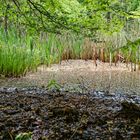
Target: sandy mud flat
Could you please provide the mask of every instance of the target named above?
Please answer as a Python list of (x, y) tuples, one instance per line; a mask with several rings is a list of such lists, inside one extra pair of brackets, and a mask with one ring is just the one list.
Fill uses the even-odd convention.
[(68, 61), (64, 61), (63, 60), (61, 64), (54, 64), (49, 67), (43, 66), (39, 67), (37, 72), (29, 72), (25, 77), (19, 78), (1, 78), (0, 81), (0, 86), (3, 87), (20, 87), (37, 86), (42, 87), (40, 86), (46, 87), (49, 81), (55, 79), (59, 84), (63, 85), (67, 85), (67, 84), (71, 85), (75, 85), (81, 83), (90, 88), (95, 88), (101, 90), (108, 90), (111, 92), (124, 92), (129, 94), (133, 93), (138, 94), (140, 94), (140, 75), (138, 71), (136, 72), (131, 72), (130, 66), (129, 64), (127, 68), (125, 63), (118, 63), (116, 67), (114, 63), (110, 68), (110, 63), (103, 63), (99, 61), (97, 62), (98, 64), (97, 68), (92, 60), (84, 61), (86, 60), (70, 60)]

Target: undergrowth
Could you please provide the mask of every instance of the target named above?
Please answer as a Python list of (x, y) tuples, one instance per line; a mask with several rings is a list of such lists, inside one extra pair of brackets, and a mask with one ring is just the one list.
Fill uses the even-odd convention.
[(16, 29), (9, 29), (7, 34), (5, 34), (4, 29), (0, 28), (0, 76), (12, 77), (16, 77), (23, 76), (29, 71), (36, 71), (38, 66), (42, 64), (49, 66), (54, 63), (61, 63), (62, 60), (77, 59), (85, 59), (83, 60), (93, 59), (95, 64), (97, 59), (98, 59), (104, 62), (109, 62), (111, 66), (112, 62), (116, 62), (121, 61), (127, 63), (131, 63), (140, 64), (139, 54), (140, 50), (139, 45), (139, 39), (135, 44), (133, 40), (133, 45), (131, 45), (131, 41), (125, 38), (126, 35), (123, 31), (119, 34), (115, 34), (111, 36), (102, 36), (104, 35), (99, 36), (99, 41), (91, 40), (93, 39), (83, 37), (73, 33), (66, 33), (59, 35), (48, 33), (41, 33), (38, 35), (31, 34), (27, 32), (24, 32), (19, 34)]

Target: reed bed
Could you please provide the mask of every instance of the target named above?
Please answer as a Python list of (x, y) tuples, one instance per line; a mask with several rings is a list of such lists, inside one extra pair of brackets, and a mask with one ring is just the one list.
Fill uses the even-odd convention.
[[(107, 35), (99, 34), (98, 41), (94, 41), (90, 38), (86, 38), (80, 35), (77, 35), (73, 33), (66, 33), (62, 35), (59, 35), (47, 33), (40, 33), (40, 35), (32, 35), (28, 33), (24, 33), (20, 34), (14, 29), (9, 30), (7, 36), (2, 28), (0, 30), (0, 75), (10, 77), (14, 76), (15, 77), (23, 76), (29, 71), (35, 71), (39, 65), (44, 64), (48, 66), (54, 63), (61, 63), (62, 60), (77, 59), (83, 59), (85, 60), (92, 59), (96, 66), (97, 59), (103, 62), (109, 62), (111, 67), (114, 62), (117, 66), (117, 62), (120, 61), (126, 63), (126, 67), (128, 63), (132, 63), (132, 69), (136, 70), (136, 65), (140, 65), (139, 52), (140, 54), (140, 48), (138, 42), (136, 45), (134, 42), (132, 46), (127, 39), (126, 36), (126, 32), (123, 31), (119, 33), (115, 33), (112, 35)], [(131, 35), (131, 41), (135, 41), (135, 38), (138, 38), (138, 33), (134, 35)]]

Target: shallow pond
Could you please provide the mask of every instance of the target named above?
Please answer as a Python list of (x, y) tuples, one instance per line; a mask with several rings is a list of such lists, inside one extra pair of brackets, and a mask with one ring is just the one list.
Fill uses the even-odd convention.
[(117, 67), (112, 66), (114, 67), (109, 68), (109, 64), (101, 65), (101, 64), (96, 68), (92, 61), (84, 61), (78, 60), (80, 61), (74, 61), (64, 62), (63, 61), (61, 65), (57, 64), (52, 65), (52, 67), (46, 68), (45, 66), (39, 67), (38, 71), (34, 73), (28, 73), (26, 77), (20, 78), (1, 78), (0, 81), (0, 86), (3, 87), (3, 86), (8, 87), (18, 87), (39, 86), (47, 86), (48, 81), (52, 79), (54, 79), (59, 83), (63, 85), (72, 85), (83, 84), (83, 85), (88, 87), (93, 88), (100, 90), (108, 90), (111, 92), (116, 92), (132, 94), (139, 94), (140, 96), (140, 72), (132, 72), (122, 65), (121, 65)]

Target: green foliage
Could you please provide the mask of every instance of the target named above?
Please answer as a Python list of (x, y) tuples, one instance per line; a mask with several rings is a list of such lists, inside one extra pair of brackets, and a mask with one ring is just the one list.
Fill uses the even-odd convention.
[(49, 90), (54, 89), (58, 91), (59, 91), (61, 87), (62, 86), (55, 81), (57, 80), (52, 79), (54, 80), (50, 80), (47, 86), (47, 87)]
[(4, 38), (4, 34), (2, 30), (1, 29), (1, 33), (2, 37), (0, 39), (0, 74), (7, 76), (16, 76), (16, 77), (21, 75), (25, 75), (29, 70), (34, 70), (38, 66), (40, 62), (39, 57), (38, 50), (36, 49), (31, 48), (31, 39), (26, 40), (26, 37), (21, 39), (21, 38), (16, 35), (13, 31), (9, 32), (8, 36), (5, 36), (5, 38)]
[[(113, 0), (100, 0), (102, 1), (96, 0), (81, 0), (83, 1), (77, 0), (46, 0), (48, 1), (40, 0), (41, 1), (33, 0), (25, 0), (21, 1), (13, 0), (12, 1), (4, 0), (4, 2), (2, 1), (0, 5), (0, 11), (1, 19), (5, 19), (4, 15), (6, 14), (8, 17), (8, 21), (17, 26), (18, 27), (22, 25), (29, 29), (30, 30), (44, 31), (48, 32), (59, 33), (59, 34), (65, 31), (71, 30), (81, 34), (81, 33), (85, 35), (86, 36), (93, 36), (97, 32), (95, 31), (107, 32), (111, 33), (121, 31), (121, 30), (125, 25), (126, 19), (133, 13), (139, 9), (140, 4), (139, 0), (127, 0), (123, 1)], [(7, 8), (8, 5), (8, 10)], [(1, 13), (6, 13), (4, 14)]]
[(71, 56), (74, 58), (80, 58), (80, 53), (82, 49), (83, 39), (84, 41), (83, 37), (80, 38), (73, 34), (58, 35), (54, 34), (50, 34), (42, 33), (44, 34), (39, 36), (41, 37), (34, 35), (29, 34), (31, 33), (22, 33), (24, 34), (19, 36), (17, 31), (14, 29), (9, 30), (7, 36), (5, 33), (3, 29), (1, 29), (0, 32), (1, 36), (0, 37), (0, 75), (4, 75), (8, 77), (15, 76), (13, 77), (23, 76), (29, 71), (33, 71), (37, 69), (37, 67), (41, 64), (45, 64), (49, 66), (54, 63), (60, 63), (64, 54), (64, 52), (71, 52)]
[(16, 136), (15, 140), (32, 140), (32, 133), (30, 132), (28, 133), (21, 133)]
[[(14, 76), (25, 75), (28, 71), (32, 70), (36, 70), (38, 65), (43, 64), (51, 65), (53, 63), (59, 63), (63, 59), (68, 59), (72, 58), (74, 59), (85, 58), (85, 59), (93, 57), (93, 56), (88, 57), (91, 52), (92, 48), (84, 49), (84, 44), (85, 36), (93, 40), (100, 41), (100, 35), (108, 37), (109, 39), (102, 38), (101, 42), (102, 41), (107, 41), (106, 45), (109, 50), (116, 50), (112, 47), (118, 47), (123, 53), (127, 54), (131, 50), (134, 54), (139, 43), (139, 42), (133, 40), (137, 40), (139, 36), (138, 31), (139, 33), (140, 1), (138, 0), (125, 0), (121, 1), (115, 0), (51, 0), (24, 0), (20, 1), (16, 0), (0, 0), (0, 24), (1, 28), (0, 33), (0, 74), (7, 76)], [(133, 36), (131, 43), (125, 39), (120, 39), (115, 42), (109, 40), (114, 40), (114, 35), (114, 34), (118, 34), (115, 38), (120, 38), (117, 36), (120, 34), (124, 34), (129, 37)], [(126, 46), (130, 49), (123, 49), (127, 47), (121, 48), (119, 47)], [(42, 37), (39, 37), (43, 34), (46, 34)], [(86, 56), (82, 57), (86, 54)]]

